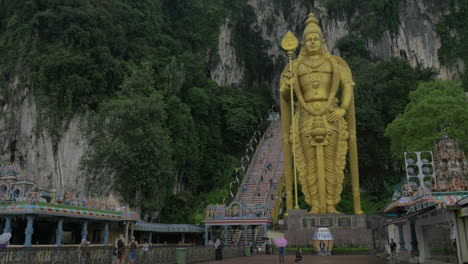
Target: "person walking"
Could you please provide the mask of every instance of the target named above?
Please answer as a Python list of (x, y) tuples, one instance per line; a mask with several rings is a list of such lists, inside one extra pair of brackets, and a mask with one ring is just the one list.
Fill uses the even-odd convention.
[(396, 248), (397, 246), (393, 239), (391, 239), (391, 241), (389, 245), (390, 246), (391, 256), (390, 255), (391, 259), (391, 263), (396, 263)]
[(222, 252), (223, 246), (219, 238), (218, 237), (214, 245), (215, 249), (216, 260), (222, 260), (223, 258)]
[(90, 242), (85, 239), (82, 239), (82, 240), (79, 247), (80, 254), (79, 255), (79, 263), (82, 264), (86, 264), (91, 263), (90, 259), (90, 255), (88, 250), (87, 250), (90, 243)]
[(284, 263), (284, 252), (285, 248), (283, 247), (279, 247), (279, 251), (278, 249), (279, 255), (279, 261), (280, 263)]
[(138, 245), (137, 241), (135, 241), (135, 237), (132, 237), (129, 247), (130, 247), (130, 251), (129, 255), (130, 263), (135, 263), (136, 257), (136, 252)]
[(150, 245), (147, 239), (145, 239), (145, 242), (142, 247), (142, 255), (140, 260), (139, 263), (150, 263), (149, 258), (148, 260), (149, 255)]
[(125, 260), (125, 242), (123, 234), (122, 233), (117, 241), (117, 255), (116, 264), (124, 264)]
[(300, 248), (297, 248), (295, 261), (296, 263), (300, 263), (302, 260), (302, 252)]
[(320, 251), (321, 249), (320, 254), (321, 256), (325, 256), (325, 245), (324, 241), (320, 241)]
[(113, 246), (112, 253), (112, 263), (117, 263), (118, 247), (118, 239), (116, 239)]

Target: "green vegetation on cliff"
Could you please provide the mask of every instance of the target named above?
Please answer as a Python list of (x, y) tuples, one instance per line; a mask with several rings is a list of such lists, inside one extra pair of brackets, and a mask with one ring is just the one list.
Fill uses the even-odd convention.
[(412, 68), (407, 61), (397, 58), (393, 58), (389, 61), (374, 61), (370, 60), (364, 46), (364, 42), (358, 37), (354, 35), (349, 35), (337, 41), (337, 47), (352, 69), (355, 85), (355, 95), (359, 159), (360, 174), (362, 185), (367, 191), (378, 197), (385, 191), (385, 185), (400, 180), (398, 168), (395, 164), (399, 159), (394, 159), (391, 154), (391, 141), (384, 136), (385, 129), (398, 115), (402, 114), (409, 101), (409, 94), (417, 88), (419, 82), (432, 80), (434, 73), (429, 69)]
[[(226, 1), (201, 0), (193, 1), (65, 0), (27, 0), (23, 1), (0, 1), (0, 94), (4, 104), (14, 97), (15, 90), (9, 84), (18, 80), (19, 89), (28, 88), (33, 94), (40, 113), (40, 124), (58, 140), (71, 118), (77, 115), (86, 116), (89, 123), (86, 128), (90, 146), (84, 164), (89, 174), (89, 193), (99, 194), (104, 184), (114, 183), (111, 189), (118, 191), (130, 205), (139, 208), (147, 220), (191, 222), (193, 213), (202, 212), (206, 204), (200, 196), (219, 202), (225, 196), (226, 185), (232, 180), (232, 166), (238, 164), (237, 158), (247, 140), (257, 126), (257, 122), (272, 104), (269, 91), (260, 84), (271, 71), (271, 62), (264, 53), (265, 43), (257, 31), (250, 30), (241, 18), (253, 19), (251, 7), (246, 6), (244, 0)], [(226, 16), (232, 17), (238, 50), (249, 52), (243, 55), (250, 73), (247, 85), (240, 84), (238, 88), (220, 87), (209, 79), (210, 62), (216, 61), (219, 29)], [(171, 212), (182, 203), (189, 205), (192, 210), (181, 210), (176, 216)]]
[(322, 5), (327, 9), (328, 13), (334, 17), (344, 18), (348, 19), (350, 30), (372, 40), (378, 40), (382, 35), (384, 31), (389, 30), (390, 34), (396, 33), (399, 23), (398, 17), (399, 16), (401, 0), (369, 0), (365, 1), (357, 0), (322, 0)]
[[(457, 5), (453, 0), (447, 0), (443, 3), (448, 6), (449, 14), (442, 16), (439, 22), (436, 26), (436, 30), (440, 37), (441, 41), (441, 46), (438, 51), (438, 56), (442, 64), (453, 67), (457, 62), (462, 61), (464, 65), (464, 71), (457, 69), (461, 74), (462, 86), (466, 92), (468, 89), (468, 14), (468, 1), (462, 1)], [(456, 4), (457, 8), (454, 7)]]
[(458, 141), (464, 150), (468, 150), (468, 104), (464, 93), (460, 83), (453, 81), (442, 81), (440, 80), (435, 82), (421, 83), (416, 90), (410, 93), (410, 102), (406, 107), (404, 112), (397, 116), (387, 128), (384, 134), (392, 140), (392, 153), (396, 156), (400, 156), (403, 151), (412, 151), (429, 150), (433, 149), (433, 144), (439, 140), (441, 135), (441, 129), (447, 132), (450, 137)]
[[(266, 52), (270, 44), (261, 37), (261, 29), (252, 26), (257, 16), (246, 0), (219, 1), (213, 0), (182, 1), (132, 0), (34, 0), (12, 1), (0, 0), (0, 107), (8, 104), (20, 88), (32, 92), (39, 112), (40, 124), (58, 140), (73, 116), (85, 116), (89, 121), (85, 129), (90, 145), (83, 164), (89, 174), (89, 193), (100, 193), (103, 185), (113, 183), (112, 189), (119, 192), (130, 205), (140, 209), (145, 219), (163, 222), (200, 222), (206, 204), (221, 202), (227, 195), (227, 185), (232, 179), (232, 166), (238, 164), (238, 158), (257, 121), (273, 103), (266, 83), (271, 83), (278, 68)], [(403, 128), (414, 129), (415, 121), (424, 123), (420, 128), (430, 129), (424, 142), (414, 147), (426, 147), (438, 132), (434, 130), (446, 116), (439, 116), (425, 123), (426, 116), (413, 116), (412, 109), (428, 110), (428, 98), (414, 99), (422, 93), (439, 95), (446, 88), (449, 95), (462, 89), (454, 83), (417, 85), (432, 80), (434, 74), (428, 69), (412, 68), (405, 60), (371, 61), (361, 37), (350, 35), (338, 41), (337, 47), (352, 69), (356, 86), (356, 103), (361, 179), (363, 190), (363, 208), (368, 212), (379, 212), (389, 194), (386, 185), (399, 180), (398, 156), (412, 136), (404, 133)], [(357, 11), (360, 15), (349, 20), (351, 32), (376, 40), (386, 29), (396, 33), (401, 0), (370, 0), (366, 6), (355, 0), (324, 0), (323, 4), (331, 14), (348, 18)], [(209, 79), (209, 70), (220, 59), (217, 50), (220, 24), (230, 17), (229, 27), (232, 31), (232, 42), (241, 65), (245, 67), (246, 79), (236, 87), (221, 87)], [(460, 58), (467, 64), (466, 4), (462, 4), (460, 8), (443, 17), (437, 29), (443, 40), (439, 55), (443, 63), (451, 64)], [(452, 126), (462, 124), (453, 115), (446, 115), (450, 123), (448, 130), (466, 146), (466, 136)], [(350, 188), (346, 185), (339, 208), (344, 212), (352, 213)], [(291, 7), (290, 0), (275, 0), (276, 6)], [(436, 104), (460, 100), (442, 97)], [(454, 110), (443, 105), (441, 109)], [(468, 75), (465, 69), (464, 84)], [(384, 137), (385, 130), (391, 139)]]

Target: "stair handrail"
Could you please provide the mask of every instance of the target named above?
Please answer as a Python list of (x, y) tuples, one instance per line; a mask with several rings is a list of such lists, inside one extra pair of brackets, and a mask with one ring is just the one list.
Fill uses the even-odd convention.
[[(261, 173), (262, 174), (265, 167), (266, 162), (272, 147), (273, 147), (273, 143), (268, 146), (268, 148), (263, 161)], [(253, 199), (255, 196), (255, 192), (257, 189), (260, 183), (260, 178), (256, 181), (254, 190), (251, 195), (251, 197), (247, 200), (250, 200), (250, 203), (253, 203)], [(272, 130), (272, 126), (279, 121), (275, 121), (271, 122), (269, 128), (265, 131), (267, 132)], [(277, 134), (275, 134), (273, 138), (273, 142), (276, 140)], [(265, 133), (264, 137), (265, 136), (269, 133)], [(259, 176), (261, 177), (262, 175)]]
[(281, 160), (283, 145), (281, 144), (276, 160), (275, 166), (272, 172), (271, 178), (272, 180), (269, 185), (268, 191), (265, 193), (264, 204), (265, 208), (269, 208), (270, 201), (269, 197), (271, 193), (271, 191), (273, 187), (273, 181), (276, 177), (276, 173), (279, 163), (280, 158)]
[(280, 184), (278, 191), (278, 196), (277, 194), (278, 199), (276, 199), (273, 214), (273, 224), (275, 224), (278, 222), (279, 212), (280, 207), (283, 199), (283, 192), (285, 185), (284, 180), (284, 170), (283, 172), (283, 177), (281, 177)]
[[(261, 137), (258, 144), (256, 146), (254, 154), (252, 157), (253, 157), (246, 171), (240, 184), (239, 184), (237, 192), (235, 198), (234, 196), (234, 201), (239, 201), (239, 197), (241, 193), (241, 190), (242, 186), (248, 182), (248, 179), (253, 166), (251, 166), (251, 163), (257, 159), (259, 147), (257, 146), (261, 146), (261, 145), (264, 140), (266, 133), (264, 133)], [(267, 127), (266, 131), (268, 131), (268, 130), (271, 125), (271, 124)]]

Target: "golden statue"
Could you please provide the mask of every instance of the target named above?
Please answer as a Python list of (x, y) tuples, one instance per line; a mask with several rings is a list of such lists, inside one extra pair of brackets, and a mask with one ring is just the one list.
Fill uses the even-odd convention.
[[(344, 171), (348, 149), (353, 188), (354, 208), (356, 214), (361, 214), (357, 158), (357, 151), (354, 110), (353, 85), (352, 74), (346, 62), (338, 56), (332, 56), (327, 49), (322, 32), (314, 15), (310, 13), (303, 35), (302, 47), (297, 59), (292, 60), (292, 55), (297, 46), (297, 40), (290, 31), (282, 41), (282, 46), (288, 53), (290, 61), (282, 73), (280, 83), (281, 119), (285, 157), (285, 175), (287, 206), (288, 210), (292, 209), (292, 182), (294, 173), (296, 190), (296, 204), (295, 209), (299, 209), (297, 202), (297, 181), (296, 171), (298, 172), (305, 200), (312, 208), (310, 213), (339, 213), (335, 207), (340, 200), (343, 187)], [(336, 96), (339, 89), (341, 90), (340, 103)], [(291, 163), (291, 153), (293, 159)]]

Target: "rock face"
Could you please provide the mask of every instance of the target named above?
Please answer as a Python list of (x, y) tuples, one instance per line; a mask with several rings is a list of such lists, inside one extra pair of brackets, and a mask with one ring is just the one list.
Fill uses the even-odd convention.
[(236, 57), (234, 49), (231, 44), (231, 38), (232, 34), (231, 27), (231, 22), (227, 18), (221, 27), (218, 42), (218, 47), (219, 61), (211, 71), (211, 78), (216, 81), (220, 85), (228, 85), (237, 84), (241, 82), (244, 77), (244, 68), (239, 63)]
[[(38, 130), (38, 110), (31, 91), (28, 87), (22, 87), (18, 79), (12, 79), (8, 88), (10, 98), (0, 98), (0, 106), (3, 110), (0, 114), (0, 161), (4, 162), (15, 161), (29, 173), (36, 174), (39, 186), (74, 192), (85, 192), (87, 179), (79, 167), (81, 159), (87, 145), (80, 129), (80, 117), (74, 117), (61, 137), (54, 141), (44, 129)], [(383, 59), (388, 59), (393, 56), (405, 57), (414, 66), (432, 67), (438, 70), (440, 78), (450, 78), (458, 71), (441, 66), (437, 56), (437, 50), (440, 46), (440, 40), (435, 30), (435, 25), (443, 14), (437, 0), (415, 0), (413, 1), (402, 1), (399, 18), (399, 28), (393, 37), (387, 31), (377, 42), (367, 41), (366, 46), (373, 56)], [(319, 1), (294, 1), (286, 15), (278, 5), (278, 1), (264, 0), (249, 0), (248, 2), (256, 12), (256, 22), (252, 27), (262, 28), (261, 36), (271, 44), (268, 51), (279, 72), (288, 60), (279, 46), (282, 38), (289, 29), (301, 40), (304, 22), (310, 12), (314, 12), (321, 23), (329, 50), (333, 53), (339, 55), (335, 45), (336, 41), (349, 33), (347, 26), (347, 20), (330, 17)], [(217, 63), (211, 67), (211, 76), (219, 85), (229, 85), (241, 83), (245, 75), (243, 64), (237, 57), (231, 41), (231, 22), (228, 18), (221, 26), (219, 38)], [(272, 93), (276, 94), (279, 73), (275, 79), (271, 81)], [(462, 70), (464, 65), (460, 62), (458, 66)]]
[(7, 88), (11, 92), (11, 96), (7, 101), (2, 97), (0, 101), (3, 102), (0, 118), (0, 159), (3, 162), (16, 162), (29, 174), (35, 175), (38, 186), (45, 188), (61, 190), (77, 193), (81, 193), (85, 191), (85, 178), (80, 169), (80, 161), (86, 147), (86, 143), (80, 130), (80, 119), (76, 117), (70, 121), (68, 128), (58, 140), (54, 141), (44, 129), (37, 131), (38, 117), (37, 107), (33, 99), (32, 93), (28, 87), (21, 87), (19, 79), (14, 79)]
[[(420, 0), (413, 1), (401, 1), (399, 17), (399, 25), (396, 33), (392, 35), (387, 30), (378, 41), (366, 40), (366, 46), (373, 57), (386, 60), (396, 56), (406, 58), (412, 66), (432, 67), (438, 72), (438, 77), (445, 79), (450, 78), (462, 71), (464, 67), (463, 62), (459, 61), (455, 67), (449, 68), (441, 65), (436, 52), (441, 46), (440, 39), (435, 30), (436, 24), (445, 13), (439, 1), (435, 0), (426, 1)], [(248, 2), (256, 12), (256, 25), (262, 29), (262, 37), (272, 45), (267, 54), (272, 56), (274, 62), (286, 63), (287, 59), (280, 47), (281, 38), (290, 30), (301, 40), (304, 26), (303, 24), (309, 13), (313, 12), (319, 20), (329, 49), (334, 55), (339, 55), (339, 51), (335, 47), (336, 41), (349, 34), (347, 17), (342, 19), (330, 17), (326, 9), (322, 7), (320, 1), (291, 1), (292, 5), (288, 14), (283, 13), (282, 9), (274, 4), (278, 1), (262, 0), (249, 0)], [(231, 78), (222, 84), (240, 83), (239, 79)], [(223, 25), (221, 29), (221, 36), (226, 35), (229, 28)], [(222, 68), (226, 70), (225, 75), (232, 71), (225, 61)], [(239, 64), (233, 64), (232, 68), (233, 72), (239, 72)], [(229, 57), (231, 61), (236, 61), (235, 56), (230, 53)], [(227, 55), (220, 48), (220, 58)], [(276, 87), (277, 80), (273, 80), (272, 87)], [(223, 76), (218, 70), (215, 75)], [(220, 37), (220, 43), (225, 40)], [(224, 47), (225, 50), (234, 50)], [(221, 84), (217, 78), (214, 79)]]

